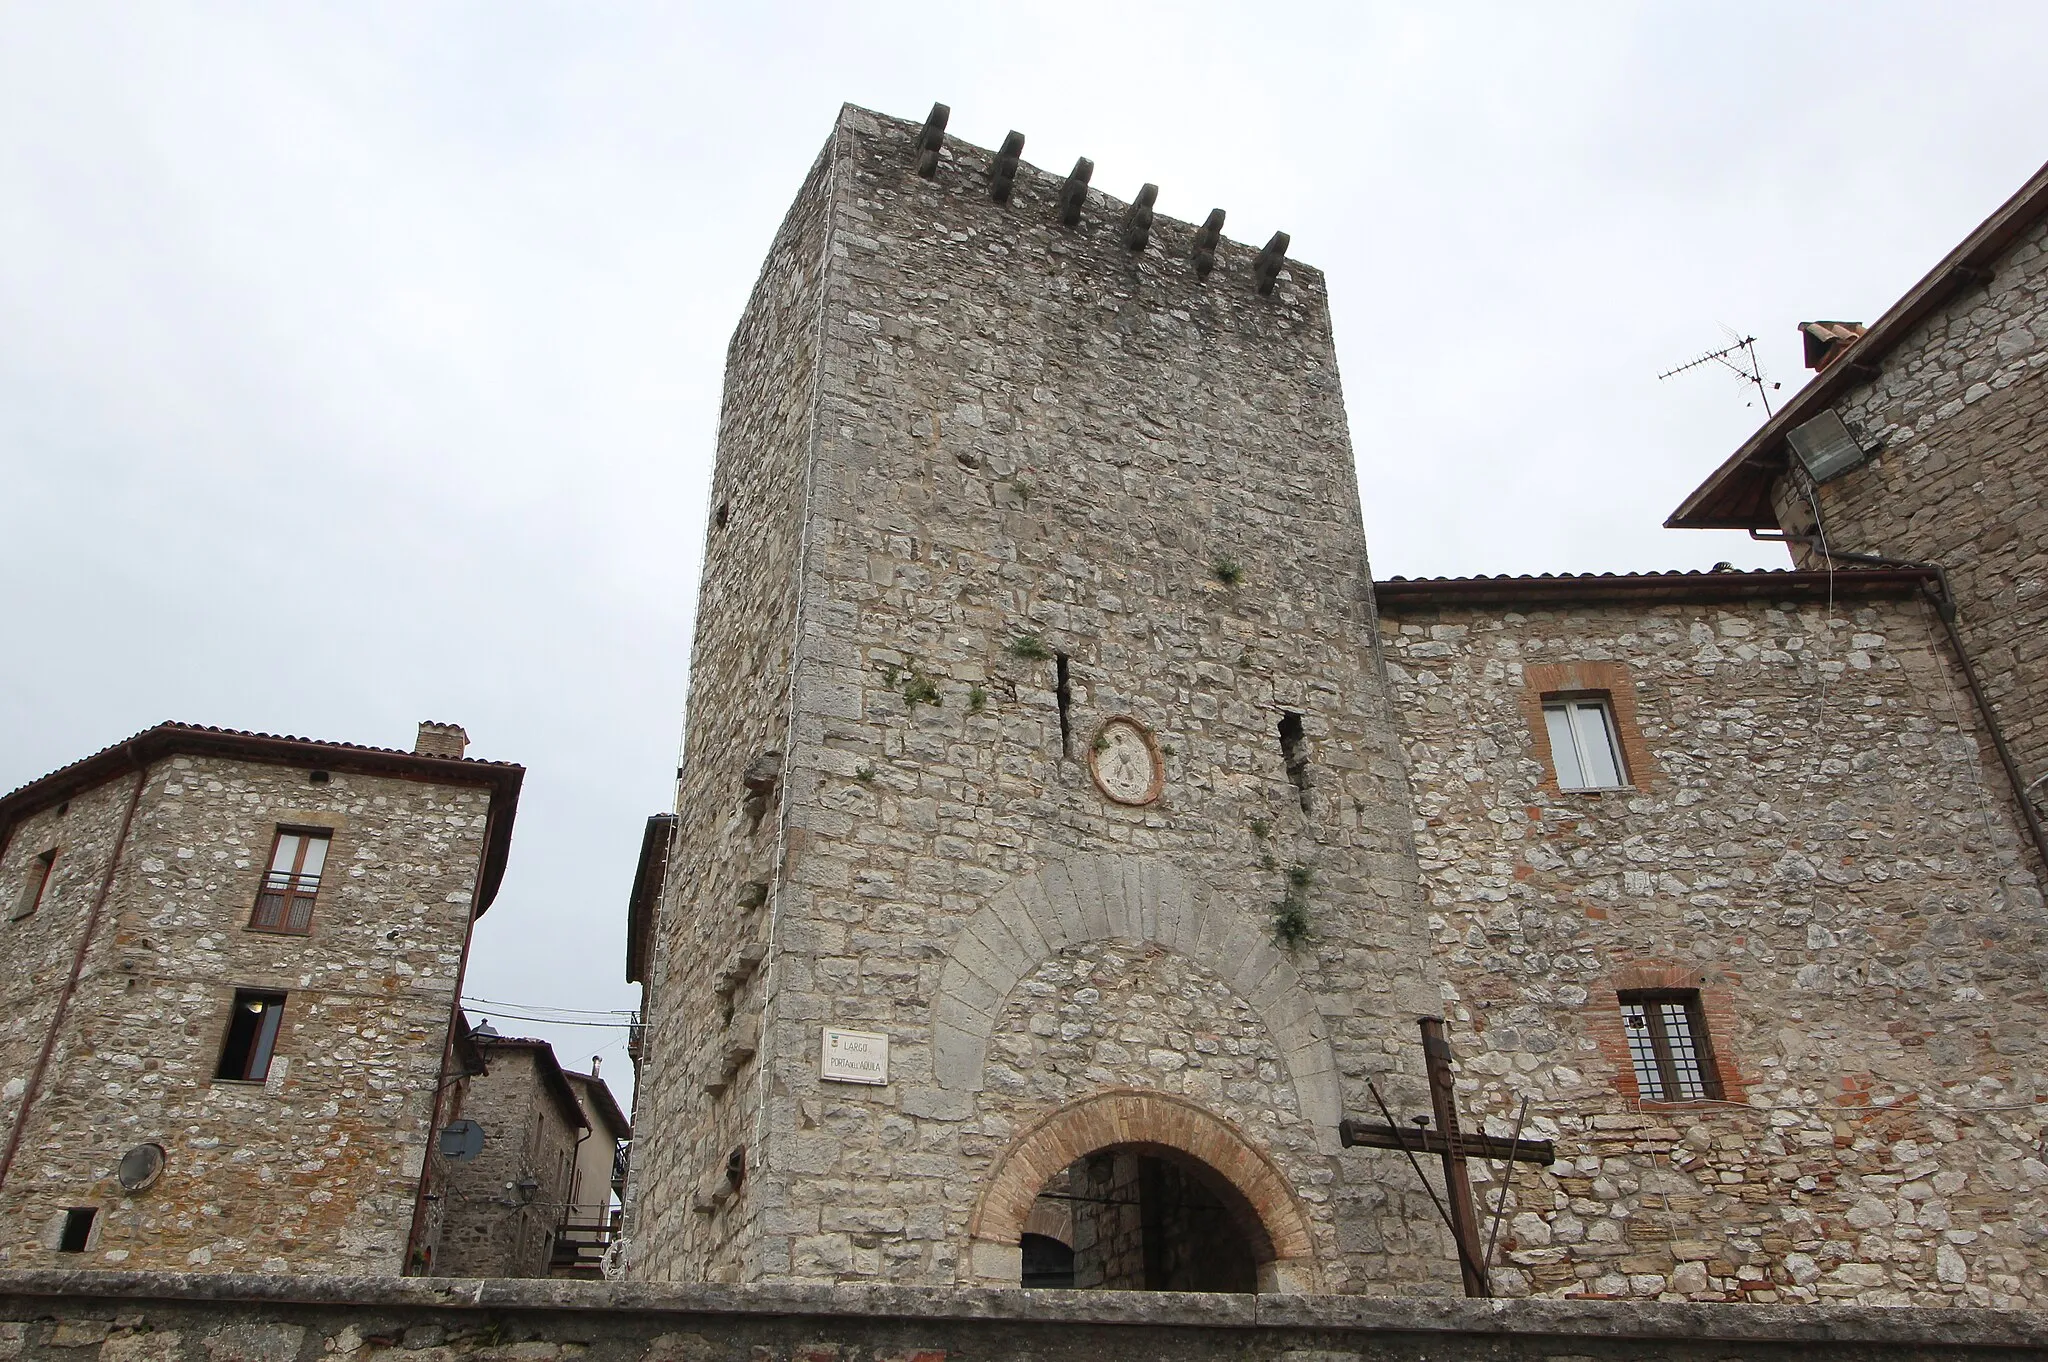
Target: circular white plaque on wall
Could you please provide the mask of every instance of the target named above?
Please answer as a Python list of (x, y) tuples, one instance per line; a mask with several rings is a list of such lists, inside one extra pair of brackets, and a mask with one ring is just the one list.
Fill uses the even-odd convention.
[(1130, 806), (1148, 805), (1158, 799), (1163, 789), (1164, 766), (1150, 731), (1132, 718), (1119, 716), (1105, 722), (1091, 745), (1088, 759), (1091, 772), (1101, 792), (1113, 802)]

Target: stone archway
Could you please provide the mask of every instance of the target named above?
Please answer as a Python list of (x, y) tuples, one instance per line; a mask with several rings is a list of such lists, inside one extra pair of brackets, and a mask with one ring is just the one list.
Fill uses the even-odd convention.
[(1303, 1116), (1326, 1151), (1334, 1151), (1341, 1106), (1335, 1061), (1324, 1020), (1296, 971), (1265, 930), (1231, 907), (1213, 902), (1202, 888), (1165, 860), (1130, 855), (1078, 853), (1007, 885), (961, 927), (952, 940), (933, 1006), (932, 1047), (935, 1078), (944, 1090), (978, 1092), (992, 1031), (1008, 994), (1029, 971), (1067, 946), (1103, 939), (1155, 942), (1196, 961), (1226, 982), (1250, 1003), (1279, 1048)]
[(1021, 1241), (1041, 1189), (1062, 1170), (1089, 1154), (1112, 1148), (1156, 1149), (1197, 1161), (1230, 1186), (1255, 1224), (1260, 1253), (1258, 1284), (1260, 1292), (1305, 1293), (1322, 1290), (1323, 1275), (1317, 1262), (1311, 1225), (1286, 1176), (1270, 1158), (1220, 1118), (1184, 1098), (1152, 1091), (1120, 1089), (1101, 1092), (1046, 1114), (1017, 1135), (996, 1160), (969, 1222), (969, 1250), (964, 1267), (965, 1281), (973, 1285), (1018, 1286), (1022, 1276)]

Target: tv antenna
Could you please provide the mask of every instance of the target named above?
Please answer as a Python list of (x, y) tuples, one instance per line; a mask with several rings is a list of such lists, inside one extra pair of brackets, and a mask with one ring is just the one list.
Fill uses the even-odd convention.
[(1756, 340), (1755, 336), (1744, 336), (1721, 348), (1702, 354), (1658, 375), (1660, 381), (1710, 363), (1718, 363), (1744, 381), (1754, 386), (1768, 416), (1774, 415), (1769, 399), (1769, 391), (1782, 386), (1776, 382), (1767, 382), (1754, 348)]

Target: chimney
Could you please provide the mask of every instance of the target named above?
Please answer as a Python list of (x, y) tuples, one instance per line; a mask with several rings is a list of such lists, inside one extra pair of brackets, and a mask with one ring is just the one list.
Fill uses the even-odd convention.
[(466, 733), (460, 725), (428, 721), (419, 723), (414, 755), (435, 757), (462, 758), (469, 742)]
[(599, 1076), (601, 1057), (594, 1055), (591, 1061), (590, 1070), (590, 1076), (594, 1079)]
[(1840, 356), (1853, 342), (1861, 337), (1866, 329), (1863, 324), (1834, 321), (1809, 321), (1799, 325), (1803, 340), (1805, 366), (1817, 372), (1824, 370)]

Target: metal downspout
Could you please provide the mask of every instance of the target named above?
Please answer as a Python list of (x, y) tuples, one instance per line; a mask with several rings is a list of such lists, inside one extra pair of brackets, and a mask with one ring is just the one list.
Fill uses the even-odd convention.
[(0, 1188), (4, 1186), (24, 1134), (32, 1107), (39, 1094), (45, 1074), (82, 973), (117, 871), (148, 774), (147, 765), (137, 765), (134, 784), (99, 887), (81, 933), (68, 978), (60, 994), (51, 1024), (27, 1083), (4, 1152), (0, 1152)]

